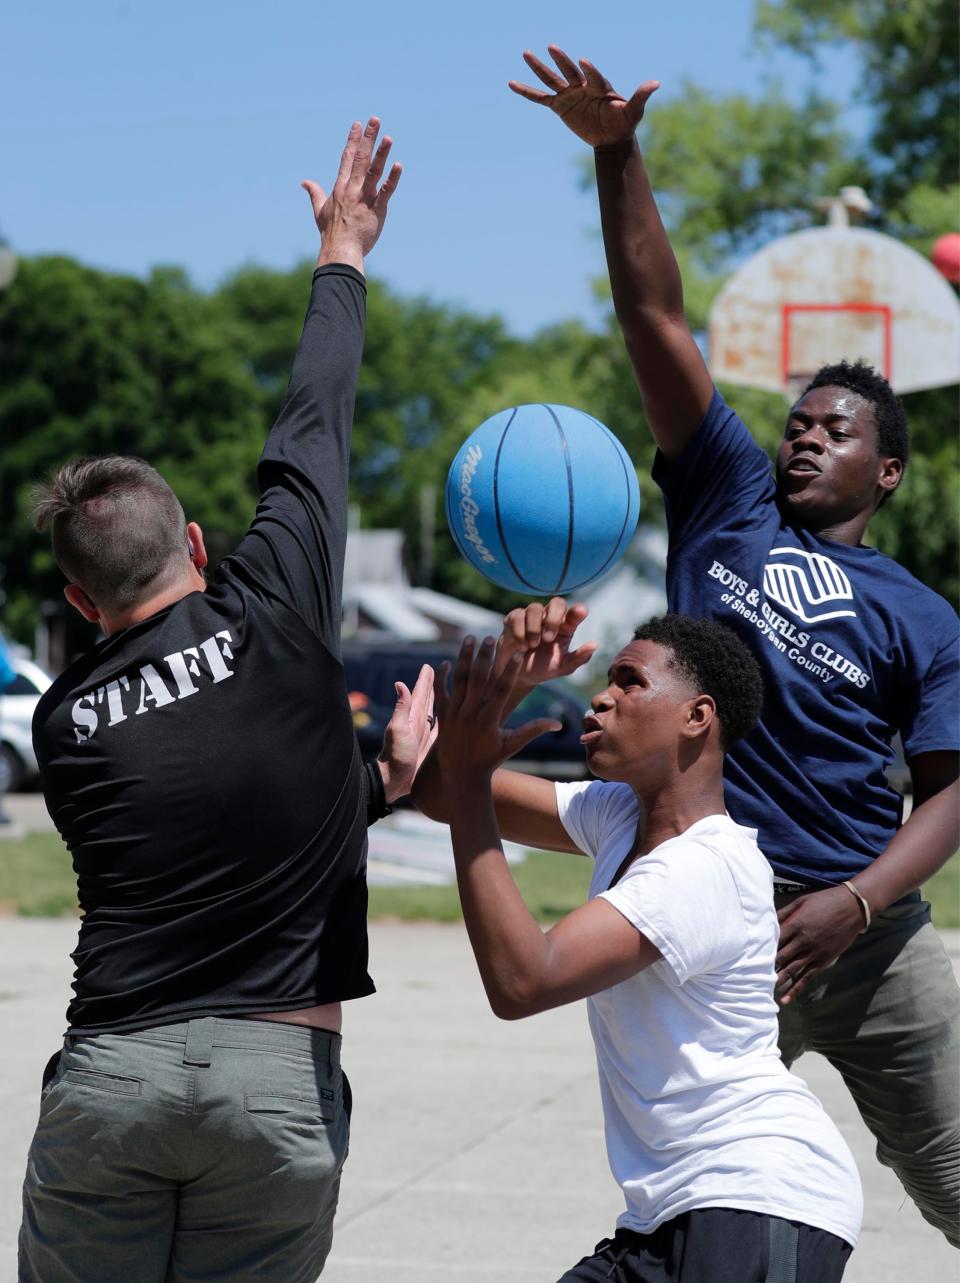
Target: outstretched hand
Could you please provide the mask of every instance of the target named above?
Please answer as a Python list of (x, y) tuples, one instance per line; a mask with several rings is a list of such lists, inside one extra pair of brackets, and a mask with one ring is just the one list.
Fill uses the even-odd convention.
[(497, 667), (501, 670), (516, 653), (522, 656), (517, 685), (521, 690), (558, 677), (568, 677), (588, 662), (597, 650), (597, 642), (587, 642), (572, 650), (571, 645), (575, 631), (587, 616), (588, 608), (580, 603), (569, 605), (563, 597), (552, 597), (547, 604), (533, 603), (524, 608), (516, 608), (505, 617), (503, 631), (498, 644)]
[(396, 162), (392, 165), (386, 179), (378, 188), (392, 144), (390, 136), (385, 136), (373, 153), (380, 127), (380, 119), (372, 116), (363, 130), (357, 121), (351, 125), (346, 146), (342, 154), (338, 174), (329, 197), (318, 183), (306, 179), (301, 185), (310, 197), (314, 217), (321, 235), (321, 248), (317, 263), (345, 262), (363, 271), (363, 258), (374, 248), (383, 228), (389, 201), (399, 182), (402, 167)]
[(625, 99), (615, 91), (608, 80), (587, 60), (581, 58), (577, 64), (557, 46), (549, 45), (548, 50), (559, 70), (559, 74), (542, 62), (529, 50), (523, 53), (524, 61), (544, 85), (554, 92), (548, 93), (513, 80), (508, 82), (510, 89), (530, 101), (547, 107), (561, 118), (576, 135), (592, 147), (616, 144), (631, 139), (643, 115), (647, 101), (659, 86), (659, 81), (648, 81), (637, 88), (629, 99)]
[(434, 671), (426, 663), (421, 669), (412, 692), (401, 681), (395, 684), (397, 699), (394, 711), (385, 730), (383, 745), (378, 760), (388, 804), (410, 792), (416, 774), (436, 738), (436, 719), (433, 715), (434, 697)]
[(485, 638), (478, 650), (472, 636), (463, 640), (454, 668), (450, 692), (446, 687), (451, 665), (447, 662), (442, 665), (435, 680), (435, 703), (439, 729), (436, 750), (445, 786), (449, 787), (489, 776), (504, 761), (518, 752), (541, 733), (562, 729), (557, 719), (541, 718), (510, 729), (504, 724), (514, 704), (512, 697), (523, 657), (517, 652), (501, 667), (495, 662), (496, 650), (493, 638)]

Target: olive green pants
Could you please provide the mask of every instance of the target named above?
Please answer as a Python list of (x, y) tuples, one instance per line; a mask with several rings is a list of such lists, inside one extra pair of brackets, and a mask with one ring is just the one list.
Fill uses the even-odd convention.
[(67, 1037), (55, 1071), (43, 1087), (39, 1122), (28, 1157), (20, 1245), (20, 1281), (38, 1283), (204, 1283), (214, 1280), (314, 1283), (329, 1252), (341, 1170), (347, 1153), (349, 1096), (339, 1063), (340, 1035), (276, 1022), (204, 1018), (129, 1034)]
[[(952, 1245), (960, 1247), (960, 990), (942, 943), (931, 924), (929, 905), (916, 893), (876, 916), (872, 925), (820, 978), (820, 983), (780, 1011), (780, 1047), (788, 1067), (806, 1051), (820, 1051), (841, 1074), (864, 1121), (876, 1139), (878, 1160), (893, 1169), (927, 1221), (943, 1232)], [(777, 895), (777, 908), (796, 897)]]

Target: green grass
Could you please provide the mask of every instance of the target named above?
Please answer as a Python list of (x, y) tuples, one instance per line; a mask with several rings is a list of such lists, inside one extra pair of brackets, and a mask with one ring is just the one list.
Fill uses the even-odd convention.
[(948, 863), (939, 870), (923, 888), (924, 897), (930, 901), (932, 908), (933, 923), (942, 930), (960, 928), (960, 859), (956, 853)]
[[(58, 916), (77, 912), (75, 879), (68, 853), (55, 833), (32, 833), (23, 838), (0, 840), (0, 912), (34, 916)], [(591, 863), (580, 856), (532, 852), (526, 861), (513, 869), (522, 893), (539, 921), (554, 922), (586, 899)], [(370, 887), (370, 917), (410, 920), (458, 921), (462, 918), (456, 886)]]
[[(585, 901), (593, 863), (581, 856), (533, 851), (522, 864), (511, 866), (514, 877), (525, 900), (535, 917), (543, 923), (554, 922)], [(404, 920), (462, 921), (462, 916), (456, 885), (447, 886), (370, 887), (370, 918), (396, 918)]]
[[(0, 839), (0, 911), (30, 916), (57, 916), (76, 913), (75, 879), (68, 854), (58, 836), (52, 833), (32, 833), (21, 839)], [(511, 867), (521, 892), (537, 920), (546, 923), (555, 921), (585, 901), (592, 863), (580, 856), (532, 852), (523, 863)], [(394, 918), (402, 920), (460, 921), (462, 917), (455, 885), (439, 886), (370, 887), (370, 918)], [(960, 928), (960, 859), (956, 856), (927, 883), (924, 893), (933, 906), (933, 922), (942, 929)]]
[(52, 832), (30, 833), (21, 839), (0, 839), (0, 911), (32, 916), (54, 917), (77, 912), (76, 882), (69, 855), (58, 835)]

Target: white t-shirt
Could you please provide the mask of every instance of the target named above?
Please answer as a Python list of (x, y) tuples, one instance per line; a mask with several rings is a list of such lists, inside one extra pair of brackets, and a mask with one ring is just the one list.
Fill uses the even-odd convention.
[(617, 1224), (644, 1233), (693, 1208), (720, 1206), (761, 1212), (823, 1228), (855, 1246), (862, 1219), (862, 1193), (855, 1162), (838, 1130), (803, 1081), (785, 1069), (778, 1052), (774, 962), (778, 938), (770, 867), (757, 846), (756, 833), (719, 814), (707, 817), (635, 861), (616, 885), (607, 889), (634, 840), (639, 813), (637, 798), (626, 784), (590, 782), (555, 785), (560, 819), (577, 846), (596, 859), (589, 898), (602, 896), (662, 952), (662, 958), (636, 975), (587, 999), (590, 1026), (596, 1046), (609, 1163), (628, 1205)]

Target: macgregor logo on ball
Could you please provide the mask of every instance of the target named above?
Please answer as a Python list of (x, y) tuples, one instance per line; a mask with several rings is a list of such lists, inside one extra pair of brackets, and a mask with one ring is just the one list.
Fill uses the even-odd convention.
[(485, 545), (476, 525), (476, 518), (480, 510), (473, 497), (472, 484), (477, 468), (483, 456), (480, 448), (474, 445), (469, 448), (464, 456), (459, 475), (459, 506), (464, 529), (464, 538), (474, 546), (480, 559), (487, 564), (497, 564), (497, 559)]

